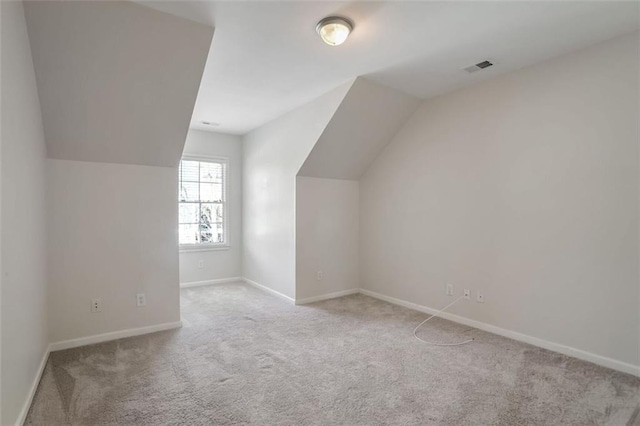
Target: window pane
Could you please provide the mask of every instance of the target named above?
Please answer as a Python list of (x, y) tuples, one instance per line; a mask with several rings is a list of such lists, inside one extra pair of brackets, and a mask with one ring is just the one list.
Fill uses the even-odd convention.
[(179, 224), (179, 244), (194, 244), (199, 242), (199, 238), (200, 234), (199, 233), (197, 224)]
[(201, 162), (200, 165), (200, 178), (201, 182), (214, 182), (221, 183), (223, 174), (223, 165), (220, 163), (213, 163)]
[(179, 203), (179, 223), (186, 223), (197, 224), (199, 215), (199, 204), (193, 203)]
[(213, 237), (212, 235), (213, 242), (219, 243), (223, 243), (224, 241), (224, 228), (222, 223), (217, 223), (212, 225), (212, 231)]
[(224, 185), (226, 164), (216, 162), (182, 160), (179, 166), (179, 244), (225, 243), (224, 226)]
[(185, 181), (197, 182), (199, 179), (199, 161), (191, 161), (183, 160), (181, 163), (181, 171), (180, 180)]
[(180, 192), (179, 201), (199, 201), (199, 184), (190, 182), (181, 182), (180, 187)]
[(203, 243), (224, 243), (224, 228), (222, 223), (215, 223), (206, 226), (202, 223), (200, 227), (201, 233), (201, 239)]
[(201, 183), (200, 188), (200, 199), (202, 202), (223, 201), (222, 194), (222, 184), (214, 183)]
[(202, 203), (201, 206), (201, 211), (200, 222), (209, 225), (218, 222), (223, 222), (223, 204), (206, 204)]
[(201, 224), (200, 227), (200, 234), (201, 242), (204, 243), (212, 243), (216, 241), (213, 238), (213, 230), (210, 225)]

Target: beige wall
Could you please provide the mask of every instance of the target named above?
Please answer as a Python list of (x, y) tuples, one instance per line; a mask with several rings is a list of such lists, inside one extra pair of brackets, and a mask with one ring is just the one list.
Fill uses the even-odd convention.
[[(51, 341), (55, 342), (115, 331), (180, 321), (177, 228), (177, 168), (85, 162), (48, 159), (47, 164), (47, 181), (49, 245), (50, 307)], [(90, 313), (91, 298), (102, 298), (103, 313)], [(136, 293), (146, 293), (147, 307), (136, 307)]]
[[(238, 277), (242, 277), (242, 234), (242, 138), (238, 136), (195, 130), (189, 130), (183, 155), (225, 157), (228, 161), (228, 187), (229, 191), (227, 205), (229, 209), (228, 216), (229, 247), (220, 250), (200, 251), (181, 251), (180, 256), (180, 284), (211, 280)], [(202, 260), (203, 268), (197, 267)]]
[(364, 288), (437, 309), (453, 300), (445, 295), (445, 284), (454, 284), (458, 296), (464, 288), (484, 291), (486, 302), (462, 301), (450, 311), (478, 321), (639, 366), (638, 188), (638, 60), (638, 37), (635, 33), (425, 102), (369, 169), (361, 181), (361, 278)]
[[(355, 289), (359, 287), (358, 251), (359, 247), (359, 181), (315, 178), (298, 176), (296, 183), (296, 299), (302, 299)], [(322, 271), (322, 279), (318, 280), (317, 271)]]
[(0, 423), (4, 425), (14, 424), (25, 413), (28, 395), (37, 375), (48, 345), (47, 326), (47, 294), (45, 206), (45, 161), (46, 151), (39, 102), (23, 10), (22, 2), (1, 2), (2, 75), (1, 186), (1, 261), (2, 265), (1, 286), (1, 363), (0, 368), (1, 384)]

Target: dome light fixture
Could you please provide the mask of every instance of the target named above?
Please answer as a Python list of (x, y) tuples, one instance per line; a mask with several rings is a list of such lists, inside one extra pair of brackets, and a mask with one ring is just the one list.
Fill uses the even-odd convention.
[(325, 43), (332, 46), (337, 46), (344, 43), (352, 30), (353, 30), (353, 25), (351, 21), (345, 18), (335, 16), (331, 16), (323, 19), (317, 24), (316, 29), (317, 32)]

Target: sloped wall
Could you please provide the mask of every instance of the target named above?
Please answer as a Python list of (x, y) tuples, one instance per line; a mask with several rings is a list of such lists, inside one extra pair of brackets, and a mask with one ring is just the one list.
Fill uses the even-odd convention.
[(351, 86), (351, 81), (311, 102), (249, 133), (243, 138), (243, 271), (245, 277), (291, 298), (295, 298), (295, 184), (296, 174)]
[(27, 1), (25, 6), (49, 157), (56, 159), (174, 167), (180, 158), (213, 34), (213, 28), (126, 1)]
[(358, 180), (379, 154), (416, 109), (419, 103), (418, 99), (396, 90), (370, 81), (362, 77), (358, 77), (343, 100), (297, 174), (303, 176), (334, 179), (345, 179)]
[[(24, 3), (48, 152), (47, 188), (50, 310), (50, 340), (65, 347), (87, 343), (82, 339), (104, 333), (125, 331), (148, 326), (178, 326), (180, 321), (177, 228), (177, 170), (213, 32), (213, 28), (129, 2), (119, 1), (76, 2), (72, 1), (32, 1)], [(103, 312), (91, 314), (90, 307), (92, 298), (102, 298)], [(136, 293), (146, 293), (147, 306), (136, 307)]]
[(296, 194), (296, 299), (304, 301), (357, 289), (360, 285), (359, 270), (359, 189), (358, 180), (365, 171), (416, 109), (419, 103), (416, 98), (358, 76), (298, 172)]

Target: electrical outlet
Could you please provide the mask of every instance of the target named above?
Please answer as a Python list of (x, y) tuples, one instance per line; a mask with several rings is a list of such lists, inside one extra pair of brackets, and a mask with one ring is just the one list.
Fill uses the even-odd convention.
[(93, 313), (97, 313), (102, 312), (102, 302), (101, 298), (96, 298), (91, 300), (91, 312)]
[(468, 300), (470, 300), (470, 290), (468, 289), (464, 289), (464, 298)]
[(480, 303), (484, 303), (485, 301), (483, 293), (481, 291), (477, 291), (477, 302)]
[(451, 296), (453, 296), (454, 292), (454, 288), (452, 284), (447, 284), (446, 287), (446, 295)]
[(199, 260), (198, 263), (198, 268), (200, 269), (204, 268), (204, 262), (203, 260)]
[(138, 307), (141, 307), (146, 306), (146, 297), (144, 293), (138, 293), (136, 296), (136, 302)]
[(317, 280), (319, 281), (323, 279), (323, 271), (318, 271), (317, 274)]

